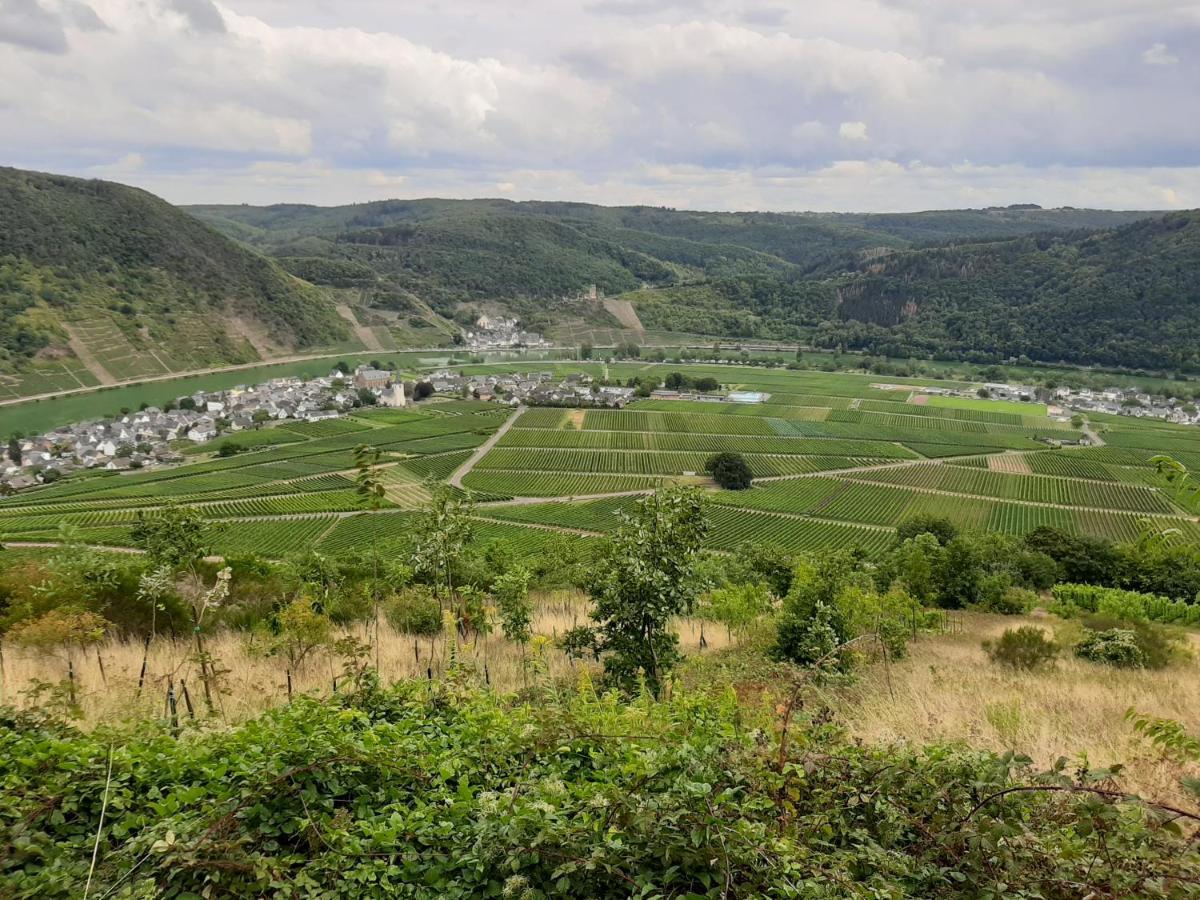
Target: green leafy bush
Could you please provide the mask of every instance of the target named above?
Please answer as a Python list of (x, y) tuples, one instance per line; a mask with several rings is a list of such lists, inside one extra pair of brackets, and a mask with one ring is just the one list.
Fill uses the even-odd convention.
[(427, 586), (413, 585), (400, 591), (389, 600), (385, 607), (385, 615), (391, 625), (398, 630), (412, 634), (429, 636), (441, 633), (443, 626), (442, 607)]
[(1037, 594), (1029, 589), (1010, 586), (1003, 590), (993, 593), (985, 594), (984, 598), (977, 604), (977, 608), (982, 611), (1002, 615), (1021, 615), (1029, 612), (1037, 605)]
[(1101, 631), (1087, 630), (1084, 639), (1075, 647), (1075, 652), (1078, 657), (1094, 662), (1121, 668), (1144, 668), (1148, 660), (1138, 642), (1136, 633), (1129, 629), (1113, 628)]
[(1032, 626), (1022, 626), (1015, 629), (1007, 629), (997, 641), (984, 641), (983, 647), (993, 662), (1013, 669), (1027, 671), (1050, 665), (1057, 657), (1060, 649), (1057, 643), (1048, 637), (1042, 629)]

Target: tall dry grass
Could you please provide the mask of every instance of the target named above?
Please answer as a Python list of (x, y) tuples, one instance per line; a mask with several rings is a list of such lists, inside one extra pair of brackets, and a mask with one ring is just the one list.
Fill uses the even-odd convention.
[(1052, 633), (1063, 624), (1049, 616), (1007, 617), (965, 613), (961, 632), (920, 637), (911, 647), (911, 656), (887, 666), (874, 665), (852, 686), (838, 691), (829, 699), (853, 734), (871, 742), (961, 741), (975, 747), (1023, 752), (1041, 766), (1050, 766), (1059, 756), (1076, 757), (1082, 753), (1094, 769), (1118, 762), (1126, 765), (1122, 786), (1145, 796), (1196, 806), (1179, 791), (1180, 777), (1200, 774), (1197, 766), (1181, 766), (1162, 759), (1123, 719), (1127, 708), (1180, 721), (1194, 734), (1200, 734), (1200, 636), (1191, 634), (1192, 658), (1160, 671), (1120, 670), (1089, 663), (1067, 655), (1046, 671), (1014, 672), (991, 662), (980, 642), (998, 637), (1008, 628), (1034, 624)]
[[(180, 717), (188, 717), (181, 681), (197, 716), (205, 716), (203, 685), (194, 658), (194, 644), (184, 636), (176, 640), (160, 637), (150, 644), (146, 677), (140, 691), (138, 686), (144, 647), (140, 641), (112, 640), (74, 654), (76, 692), (83, 724), (164, 716), (168, 681), (175, 683)], [(288, 700), (288, 665), (283, 657), (268, 655), (264, 637), (250, 633), (227, 631), (205, 637), (205, 648), (216, 659), (218, 689), (213, 698), (217, 720), (228, 722), (242, 721)], [(478, 680), (502, 691), (518, 690), (529, 681), (532, 650), (507, 641), (498, 629), (490, 636), (454, 640), (454, 652), (473, 669)], [(432, 639), (397, 632), (382, 620), (379, 633), (379, 670), (384, 683), (411, 678), (443, 677), (447, 668), (449, 647), (443, 635)], [(552, 641), (576, 625), (587, 623), (586, 598), (578, 592), (564, 591), (536, 595), (534, 634), (551, 639), (539, 656), (551, 676), (569, 675), (576, 666), (595, 664), (570, 660)], [(20, 708), (37, 705), (29, 690), (38, 682), (61, 682), (67, 675), (66, 659), (60, 656), (4, 646), (0, 701)], [(336, 679), (344, 684), (343, 659), (328, 649), (317, 649), (291, 675), (291, 695), (330, 696)], [(684, 652), (700, 653), (701, 621), (685, 618), (675, 624)], [(705, 644), (711, 652), (729, 644), (724, 628), (703, 625)], [(373, 629), (366, 623), (341, 631), (373, 646)], [(376, 663), (373, 649), (367, 662)]]

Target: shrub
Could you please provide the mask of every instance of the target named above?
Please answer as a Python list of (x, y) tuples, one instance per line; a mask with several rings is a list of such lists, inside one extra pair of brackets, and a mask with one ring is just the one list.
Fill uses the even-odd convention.
[(1178, 634), (1161, 626), (1146, 622), (1130, 621), (1103, 615), (1086, 616), (1082, 621), (1084, 628), (1084, 641), (1088, 641), (1089, 633), (1116, 631), (1130, 632), (1142, 658), (1141, 666), (1150, 669), (1163, 669), (1187, 653), (1180, 646), (1180, 638)]
[(1121, 668), (1142, 668), (1146, 666), (1147, 659), (1137, 641), (1137, 634), (1131, 629), (1114, 628), (1101, 631), (1087, 630), (1084, 639), (1075, 647), (1075, 654), (1079, 657), (1094, 662)]
[(720, 487), (729, 490), (744, 490), (751, 486), (753, 477), (750, 469), (744, 458), (738, 453), (724, 452), (713, 455), (706, 463), (705, 469), (713, 478)]
[(398, 630), (409, 633), (428, 636), (440, 633), (443, 626), (443, 620), (441, 606), (426, 586), (412, 586), (397, 593), (385, 606), (385, 614), (390, 624)]
[(978, 605), (979, 609), (986, 612), (1003, 615), (1020, 615), (1030, 612), (1035, 606), (1037, 602), (1037, 596), (1035, 592), (1022, 588), (1011, 586), (1001, 592), (990, 594), (986, 594)]
[(993, 662), (1017, 670), (1033, 670), (1051, 664), (1058, 655), (1059, 647), (1052, 639), (1048, 638), (1042, 629), (1032, 626), (1023, 626), (1015, 629), (1007, 629), (996, 642), (986, 641), (982, 645)]

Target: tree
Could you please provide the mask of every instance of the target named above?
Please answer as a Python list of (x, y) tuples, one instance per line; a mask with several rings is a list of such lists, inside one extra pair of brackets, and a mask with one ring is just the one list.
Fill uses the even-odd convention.
[(416, 383), (413, 396), (415, 400), (422, 400), (426, 399), (434, 394), (434, 387), (432, 383), (428, 381), (421, 381)]
[(19, 466), (22, 462), (23, 456), (18, 436), (14, 434), (9, 439), (7, 447), (7, 456), (12, 463)]
[(918, 535), (927, 533), (935, 536), (940, 544), (945, 545), (955, 538), (958, 534), (958, 529), (951, 521), (945, 518), (927, 514), (922, 514), (905, 519), (897, 527), (896, 542), (902, 543)]
[(582, 342), (579, 349), (579, 358), (582, 360), (587, 360), (592, 358), (593, 354), (593, 346), (590, 342)]
[(276, 614), (275, 621), (277, 631), (271, 643), (271, 652), (284, 655), (287, 660), (289, 675), (297, 671), (313, 651), (330, 643), (333, 635), (333, 623), (328, 616), (318, 610), (309, 597), (298, 597), (287, 604)]
[(257, 427), (261, 427), (262, 424), (270, 420), (271, 416), (270, 413), (263, 409), (257, 409), (251, 416), (252, 420)]
[(179, 408), (185, 410), (196, 410), (196, 402), (191, 396), (186, 396), (179, 399), (178, 404)]
[(610, 684), (632, 693), (642, 677), (655, 696), (660, 695), (665, 677), (679, 661), (678, 638), (670, 629), (671, 620), (691, 610), (698, 588), (694, 573), (700, 546), (708, 528), (701, 491), (687, 486), (663, 489), (637, 503), (634, 514), (622, 514), (622, 524), (600, 549), (584, 583), (593, 603), (593, 618), (597, 623), (600, 650), (604, 655), (605, 678)]
[(706, 461), (705, 469), (719, 486), (728, 490), (744, 490), (751, 486), (753, 478), (751, 470), (742, 455), (731, 452), (723, 452), (714, 455)]
[(473, 531), (469, 518), (470, 502), (459, 499), (446, 488), (435, 490), (428, 506), (415, 524), (414, 535), (413, 563), (415, 571), (430, 578), (440, 601), (444, 597), (453, 606), (455, 599), (454, 564), (471, 539)]
[(208, 527), (197, 511), (193, 507), (171, 505), (149, 515), (140, 511), (130, 533), (134, 545), (144, 550), (154, 567), (166, 565), (175, 573), (187, 569), (193, 569), (207, 553)]
[(702, 392), (711, 392), (720, 389), (720, 384), (717, 379), (711, 376), (704, 376), (695, 380), (693, 385), (696, 390)]
[[(385, 499), (385, 489), (378, 471), (375, 467), (381, 458), (381, 451), (377, 448), (364, 444), (356, 447), (354, 451), (354, 459), (357, 472), (355, 479), (357, 497), (369, 510), (376, 511), (381, 507)], [(371, 541), (371, 556), (373, 567), (373, 573), (371, 591), (373, 615), (373, 625), (377, 672), (379, 668), (380, 647), (379, 642), (380, 595), (379, 588), (379, 559), (377, 542)]]
[(704, 618), (723, 624), (730, 635), (744, 633), (756, 620), (770, 611), (772, 602), (771, 592), (764, 582), (733, 585), (713, 590), (706, 596), (700, 612)]
[(503, 631), (507, 639), (523, 646), (531, 639), (532, 605), (529, 600), (529, 584), (532, 577), (530, 570), (522, 566), (515, 566), (499, 576), (493, 581), (492, 590), (500, 614)]
[(356, 397), (359, 404), (363, 406), (377, 405), (377, 398), (373, 391), (368, 388), (363, 387), (358, 389), (356, 393)]

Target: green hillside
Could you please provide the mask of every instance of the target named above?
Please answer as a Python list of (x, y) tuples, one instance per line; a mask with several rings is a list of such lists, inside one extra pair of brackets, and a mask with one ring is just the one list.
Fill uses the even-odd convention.
[(290, 275), (271, 260), (250, 251), (151, 194), (119, 184), (0, 168), (0, 349), (0, 379), (11, 394), (26, 394), (224, 364), (251, 362), (281, 352), (328, 345), (346, 339), (349, 331), (322, 291)]
[[(1024, 355), (1037, 360), (1131, 366), (1194, 365), (1187, 320), (1188, 289), (1172, 266), (1184, 264), (1190, 235), (1177, 235), (1174, 249), (1158, 257), (1159, 238), (1174, 227), (1149, 224), (1160, 214), (1031, 206), (893, 214), (723, 213), (648, 207), (605, 207), (581, 203), (490, 200), (397, 200), (328, 208), (296, 205), (188, 207), (191, 212), (232, 237), (277, 257), (290, 272), (326, 285), (359, 289), (365, 307), (468, 324), (483, 305), (507, 307), (535, 327), (567, 341), (591, 334), (628, 335), (602, 305), (575, 300), (593, 283), (604, 295), (628, 298), (648, 331), (765, 339), (802, 340), (900, 355), (938, 355), (988, 362)], [(1124, 321), (1135, 308), (1137, 322)]]

